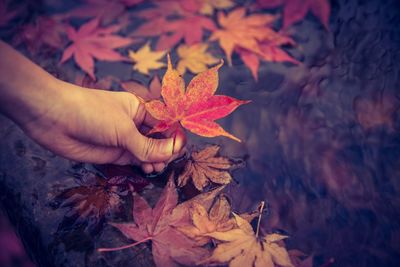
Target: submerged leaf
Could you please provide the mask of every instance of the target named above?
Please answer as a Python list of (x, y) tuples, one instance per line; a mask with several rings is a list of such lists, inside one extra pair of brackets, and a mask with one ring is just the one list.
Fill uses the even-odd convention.
[(330, 6), (329, 0), (272, 0), (257, 0), (259, 6), (263, 8), (275, 8), (282, 5), (284, 6), (283, 11), (284, 20), (283, 24), (283, 28), (285, 29), (294, 24), (304, 19), (309, 11), (319, 19), (326, 29), (330, 28), (329, 27), (329, 19), (331, 7)]
[(183, 75), (187, 69), (191, 72), (195, 74), (208, 70), (207, 66), (215, 64), (220, 61), (211, 54), (212, 53), (207, 52), (208, 44), (204, 43), (201, 43), (190, 46), (185, 45), (181, 45), (176, 49), (177, 53), (180, 58), (177, 67), (178, 72)]
[(99, 19), (93, 19), (80, 27), (77, 32), (72, 26), (67, 27), (67, 32), (68, 38), (73, 42), (64, 51), (60, 63), (63, 63), (73, 56), (76, 62), (80, 68), (90, 75), (91, 79), (95, 79), (94, 70), (94, 59), (109, 61), (122, 61), (126, 58), (113, 49), (124, 47), (130, 44), (134, 41), (128, 38), (123, 37), (113, 34), (119, 30), (120, 26), (110, 26), (105, 28), (99, 27)]
[(232, 178), (229, 172), (231, 169), (238, 166), (238, 163), (228, 158), (217, 156), (220, 146), (214, 145), (197, 152), (192, 152), (190, 157), (186, 164), (183, 172), (179, 175), (178, 180), (178, 186), (182, 187), (186, 185), (189, 180), (191, 179), (194, 186), (201, 192), (210, 182), (218, 184), (227, 184), (231, 182)]
[(147, 75), (149, 74), (149, 70), (153, 70), (161, 68), (165, 66), (165, 63), (158, 61), (161, 59), (165, 56), (166, 52), (164, 51), (152, 51), (150, 47), (149, 43), (147, 43), (135, 52), (131, 50), (129, 50), (129, 57), (136, 63), (133, 65), (133, 69), (139, 71), (139, 72)]
[[(173, 211), (178, 202), (178, 195), (173, 180), (170, 179), (153, 209), (148, 204), (142, 197), (137, 194), (133, 196), (134, 206), (132, 211), (135, 222), (129, 223), (114, 223), (110, 224), (118, 229), (127, 237), (138, 242), (131, 245), (133, 246), (145, 241), (151, 240), (152, 244), (152, 252), (154, 260), (157, 266), (178, 266), (178, 264), (193, 265), (203, 257), (208, 255), (207, 250), (196, 246), (194, 242), (172, 227), (172, 221), (174, 220)], [(104, 251), (117, 250), (121, 248), (113, 249), (99, 249), (99, 251)], [(129, 245), (120, 248), (129, 247)]]
[(199, 264), (210, 263), (229, 263), (230, 267), (252, 266), (257, 267), (273, 267), (277, 265), (284, 267), (294, 267), (290, 260), (288, 253), (284, 247), (280, 246), (277, 242), (288, 237), (276, 234), (267, 235), (263, 238), (258, 238), (255, 234), (250, 224), (238, 215), (234, 215), (238, 228), (223, 232), (217, 231), (205, 235), (223, 242), (218, 244), (211, 257), (199, 263)]

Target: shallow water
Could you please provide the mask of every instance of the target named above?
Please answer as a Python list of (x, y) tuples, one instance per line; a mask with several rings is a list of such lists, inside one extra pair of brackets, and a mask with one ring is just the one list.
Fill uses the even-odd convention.
[[(331, 1), (330, 31), (325, 30), (316, 18), (309, 13), (305, 20), (291, 27), (290, 32), (297, 45), (286, 49), (301, 65), (264, 62), (260, 65), (259, 78), (256, 82), (236, 54), (233, 58), (233, 67), (221, 67), (218, 93), (253, 101), (219, 122), (222, 126), (242, 139), (242, 144), (225, 138), (207, 139), (188, 134), (189, 145), (220, 144), (224, 155), (247, 158), (246, 167), (234, 172), (235, 182), (226, 189), (236, 211), (253, 210), (262, 199), (268, 203), (268, 215), (263, 218), (264, 231), (279, 231), (290, 235), (287, 246), (315, 256), (314, 266), (321, 266), (334, 259), (332, 266), (400, 266), (400, 189), (399, 80), (400, 11), (397, 1), (339, 1)], [(53, 195), (63, 189), (79, 186), (71, 174), (92, 168), (61, 159), (35, 145), (7, 120), (2, 118), (1, 135), (1, 187), (7, 212), (39, 265), (48, 266), (117, 266), (138, 260), (136, 254), (117, 252), (101, 257), (92, 252), (94, 247), (129, 242), (112, 229), (104, 226), (104, 222), (76, 222), (76, 218), (58, 203), (54, 203)], [(40, 64), (63, 79), (74, 82), (76, 73), (81, 73), (71, 61), (61, 66), (56, 65), (61, 53), (57, 52), (54, 58), (43, 52), (33, 56), (22, 45), (20, 50)], [(121, 63), (96, 62), (97, 77), (114, 76), (121, 80), (137, 79), (147, 84), (151, 77), (134, 73), (129, 65)], [(53, 14), (69, 8), (50, 0), (30, 7), (39, 14)], [(130, 220), (130, 214), (111, 214), (103, 220)], [(138, 255), (145, 261), (149, 251), (145, 246), (137, 248)], [(150, 200), (160, 189), (156, 184), (155, 189), (145, 191)], [(6, 40), (12, 40), (13, 30), (2, 30)], [(215, 55), (224, 56), (220, 48), (213, 48)], [(17, 215), (13, 209), (16, 204), (22, 211)], [(22, 23), (36, 16), (27, 17), (16, 21)], [(114, 82), (111, 90), (121, 90)], [(185, 80), (190, 80), (193, 75), (186, 75)], [(164, 70), (153, 72), (162, 75)], [(97, 226), (88, 230), (87, 225)], [(139, 48), (143, 43), (131, 46)], [(139, 9), (147, 7), (145, 2)]]

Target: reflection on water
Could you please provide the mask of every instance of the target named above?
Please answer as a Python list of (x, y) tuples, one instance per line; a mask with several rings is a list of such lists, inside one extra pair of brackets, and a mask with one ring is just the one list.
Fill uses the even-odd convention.
[[(253, 101), (220, 122), (224, 128), (243, 139), (241, 144), (222, 138), (207, 140), (189, 134), (189, 145), (193, 144), (220, 143), (226, 156), (247, 156), (247, 166), (235, 172), (234, 177), (238, 183), (231, 184), (226, 190), (234, 206), (238, 211), (253, 210), (261, 200), (266, 200), (269, 214), (263, 222), (265, 231), (281, 231), (291, 236), (287, 246), (315, 255), (315, 266), (326, 264), (332, 258), (336, 259), (334, 266), (400, 266), (400, 230), (399, 197), (400, 187), (399, 82), (399, 52), (400, 32), (397, 26), (400, 20), (399, 11), (395, 1), (341, 1), (332, 1), (330, 30), (326, 31), (313, 16), (309, 15), (306, 20), (289, 28), (288, 32), (296, 42), (295, 47), (285, 47), (286, 51), (303, 64), (264, 62), (260, 65), (257, 82), (236, 53), (233, 57), (233, 67), (225, 66), (221, 69), (218, 93)], [(111, 75), (122, 81), (135, 79), (147, 84), (152, 77), (131, 72), (128, 66), (122, 63), (98, 62), (97, 75), (100, 80)], [(77, 81), (79, 71), (71, 62), (56, 72), (62, 77), (73, 82)], [(89, 259), (88, 262), (104, 263), (113, 260), (120, 263), (133, 260), (120, 251), (103, 259)], [(123, 243), (122, 237), (106, 228), (100, 238), (104, 244)], [(49, 59), (41, 55), (32, 58), (46, 67)], [(212, 51), (219, 57), (224, 57), (223, 52), (213, 43)], [(120, 90), (115, 82), (103, 83), (115, 90)], [(251, 11), (250, 0), (242, 4)], [(134, 8), (140, 9), (148, 7), (148, 2)], [(72, 225), (68, 219), (58, 226)], [(129, 181), (124, 181), (125, 190), (129, 190)], [(104, 234), (109, 234), (119, 241), (113, 241)], [(279, 8), (261, 12), (280, 12)], [(119, 198), (123, 193), (110, 192)], [(185, 79), (190, 80), (192, 74), (186, 74)], [(137, 251), (146, 250), (146, 247), (138, 247)], [(176, 52), (172, 51), (172, 55), (176, 60)]]

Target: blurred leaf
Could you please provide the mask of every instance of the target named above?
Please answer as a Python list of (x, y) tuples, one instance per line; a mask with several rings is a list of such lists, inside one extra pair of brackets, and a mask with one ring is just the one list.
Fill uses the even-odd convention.
[(121, 86), (125, 91), (130, 92), (140, 97), (146, 101), (160, 99), (161, 95), (161, 83), (159, 78), (156, 74), (152, 79), (149, 84), (148, 89), (140, 83), (136, 81), (129, 81), (123, 82), (122, 81)]
[(150, 74), (149, 73), (149, 70), (153, 70), (161, 68), (165, 66), (165, 63), (158, 61), (161, 59), (165, 56), (166, 52), (164, 51), (152, 51), (150, 47), (149, 43), (147, 43), (135, 52), (131, 50), (129, 50), (129, 57), (136, 63), (133, 65), (133, 69), (142, 73), (146, 75)]
[(319, 19), (326, 29), (329, 29), (329, 18), (331, 9), (329, 0), (257, 0), (258, 5), (263, 8), (276, 8), (283, 5), (283, 18), (284, 16), (283, 28), (286, 29), (290, 26), (304, 19), (306, 15), (310, 12), (314, 15)]
[(187, 69), (193, 73), (196, 74), (207, 70), (209, 68), (206, 66), (215, 64), (220, 61), (211, 54), (212, 53), (207, 52), (208, 44), (204, 43), (200, 43), (191, 46), (183, 45), (183, 44), (178, 47), (176, 51), (180, 59), (177, 66), (177, 69), (180, 74), (184, 75)]
[(132, 43), (132, 39), (119, 36), (113, 33), (120, 31), (120, 26), (116, 25), (103, 28), (99, 26), (99, 19), (93, 19), (80, 27), (77, 32), (73, 27), (69, 26), (67, 28), (67, 32), (68, 38), (73, 42), (64, 51), (60, 63), (63, 63), (73, 56), (78, 66), (88, 74), (93, 79), (95, 79), (94, 70), (94, 59), (109, 61), (123, 61), (127, 59), (113, 49), (126, 46)]

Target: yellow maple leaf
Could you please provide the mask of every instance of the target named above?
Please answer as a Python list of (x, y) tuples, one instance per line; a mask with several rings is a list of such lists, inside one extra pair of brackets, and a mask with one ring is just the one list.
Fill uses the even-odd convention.
[(288, 237), (277, 234), (266, 235), (263, 239), (258, 237), (258, 227), (257, 229), (257, 233), (255, 234), (251, 225), (244, 219), (234, 213), (234, 215), (238, 228), (223, 232), (216, 231), (205, 235), (223, 242), (218, 244), (212, 255), (207, 259), (198, 264), (223, 263), (229, 263), (229, 267), (241, 267), (245, 266), (264, 267), (273, 267), (277, 265), (284, 267), (294, 267), (286, 249), (276, 243)]
[(177, 49), (177, 53), (180, 58), (177, 67), (178, 72), (183, 75), (187, 69), (192, 73), (197, 74), (207, 70), (209, 68), (206, 66), (215, 64), (219, 62), (219, 59), (215, 58), (211, 53), (207, 52), (208, 45), (204, 43), (199, 43), (191, 46), (185, 45), (180, 45)]
[(166, 54), (166, 51), (152, 51), (150, 46), (149, 43), (147, 43), (135, 52), (131, 50), (129, 50), (129, 57), (136, 63), (133, 65), (133, 69), (142, 73), (146, 75), (150, 74), (149, 73), (149, 70), (153, 70), (161, 68), (167, 65), (163, 62), (159, 62), (159, 60), (163, 58)]
[(227, 9), (232, 7), (236, 4), (233, 1), (229, 0), (200, 0), (204, 3), (203, 4), (200, 10), (200, 13), (206, 15), (212, 15), (215, 9)]

